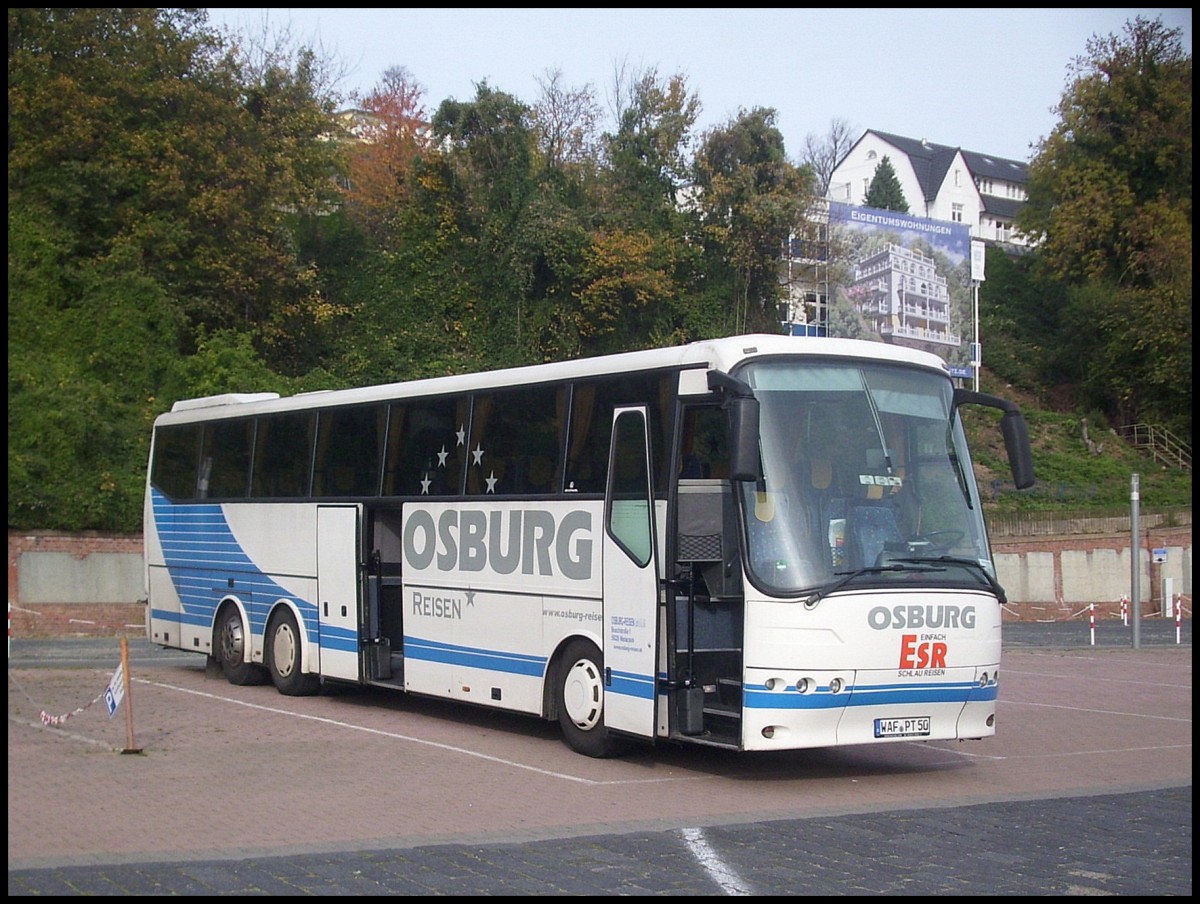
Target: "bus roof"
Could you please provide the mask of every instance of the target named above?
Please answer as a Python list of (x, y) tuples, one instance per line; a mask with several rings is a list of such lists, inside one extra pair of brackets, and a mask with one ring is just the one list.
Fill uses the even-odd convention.
[(754, 358), (788, 355), (852, 358), (909, 364), (948, 373), (946, 361), (931, 353), (885, 343), (852, 339), (764, 334), (751, 334), (698, 341), (683, 345), (493, 370), (336, 390), (324, 390), (283, 397), (276, 393), (230, 393), (176, 401), (170, 412), (159, 415), (156, 423), (179, 423), (271, 412), (376, 402), (411, 397), (430, 396), (593, 377), (601, 375), (680, 368), (705, 368), (728, 373), (736, 366)]

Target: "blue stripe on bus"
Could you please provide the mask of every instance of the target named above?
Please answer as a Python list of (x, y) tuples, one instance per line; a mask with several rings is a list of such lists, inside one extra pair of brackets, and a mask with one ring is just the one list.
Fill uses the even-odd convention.
[(252, 633), (260, 635), (265, 631), (267, 614), (278, 599), (289, 599), (295, 603), (301, 614), (310, 641), (332, 649), (358, 651), (357, 633), (324, 625), (324, 639), (318, 621), (316, 604), (298, 597), (261, 570), (244, 551), (234, 535), (219, 504), (174, 505), (159, 491), (151, 490), (155, 525), (167, 569), (181, 603), (179, 615), (152, 609), (152, 616), (201, 627), (211, 627), (218, 603), (229, 593), (229, 580), (237, 581), (236, 591), (246, 608)]
[(655, 682), (652, 676), (611, 670), (611, 684), (605, 688), (605, 693), (615, 693), (625, 696), (648, 700), (652, 699), (655, 694)]
[(406, 659), (410, 659), (444, 663), (484, 669), (499, 672), (540, 677), (544, 675), (547, 662), (545, 657), (483, 649), (443, 643), (405, 634), (403, 651)]
[(900, 685), (858, 686), (838, 694), (829, 693), (826, 687), (811, 693), (769, 691), (763, 686), (745, 688), (745, 704), (746, 708), (781, 709), (837, 709), (854, 706), (864, 706), (976, 702), (997, 700), (999, 688), (994, 681), (984, 688), (972, 682), (947, 682), (916, 685)]
[[(545, 672), (547, 661), (545, 657), (461, 646), (405, 635), (404, 640), (404, 654), (406, 659), (443, 663), (483, 669), (497, 672), (542, 677)], [(652, 677), (613, 671), (611, 686), (606, 687), (606, 693), (612, 693), (649, 700), (653, 698), (655, 686)]]
[(349, 652), (357, 655), (359, 651), (359, 643), (357, 630), (325, 624), (320, 627), (320, 645), (323, 650)]

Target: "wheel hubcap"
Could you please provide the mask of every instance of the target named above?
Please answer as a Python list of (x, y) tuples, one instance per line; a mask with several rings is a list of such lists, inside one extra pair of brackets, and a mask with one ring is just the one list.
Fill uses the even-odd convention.
[(243, 661), (244, 641), (243, 631), (240, 619), (230, 618), (225, 623), (221, 638), (221, 654), (223, 661), (238, 665)]
[(291, 626), (285, 622), (277, 626), (273, 636), (272, 647), (272, 662), (278, 674), (282, 677), (288, 677), (294, 669), (296, 645), (296, 638)]
[(564, 706), (572, 722), (579, 728), (586, 731), (595, 728), (600, 722), (603, 699), (603, 684), (601, 675), (595, 664), (587, 659), (582, 659), (571, 665), (564, 683)]

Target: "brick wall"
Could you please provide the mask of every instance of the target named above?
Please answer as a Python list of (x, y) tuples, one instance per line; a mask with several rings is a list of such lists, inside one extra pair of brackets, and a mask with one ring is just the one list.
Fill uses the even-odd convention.
[[(108, 636), (141, 636), (145, 634), (145, 608), (140, 567), (143, 551), (142, 536), (93, 532), (70, 534), (56, 532), (28, 533), (8, 531), (9, 637)], [(32, 581), (30, 572), (38, 572), (40, 563), (58, 566), (62, 582), (57, 593), (51, 592), (52, 586), (47, 580)], [(110, 566), (114, 561), (123, 567), (115, 571)], [(22, 562), (27, 568), (22, 582)]]

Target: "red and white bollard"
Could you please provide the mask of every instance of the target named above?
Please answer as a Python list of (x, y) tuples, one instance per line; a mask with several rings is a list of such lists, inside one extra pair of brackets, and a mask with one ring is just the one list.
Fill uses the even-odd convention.
[(1129, 599), (1127, 595), (1122, 595), (1120, 602), (1123, 626), (1128, 627), (1129, 625)]
[(1174, 599), (1174, 608), (1176, 635), (1176, 641), (1177, 645), (1181, 644), (1181, 626), (1182, 604), (1181, 595), (1177, 594)]
[(1091, 645), (1095, 646), (1095, 604), (1089, 604), (1089, 609), (1090, 633)]

